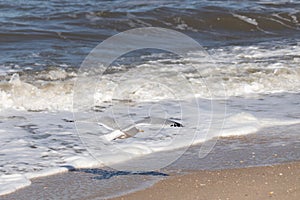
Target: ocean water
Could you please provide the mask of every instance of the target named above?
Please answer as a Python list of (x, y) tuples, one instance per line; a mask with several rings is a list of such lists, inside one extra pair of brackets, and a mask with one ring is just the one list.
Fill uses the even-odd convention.
[[(242, 1), (126, 1), (98, 2), (93, 0), (85, 1), (20, 1), (0, 1), (0, 53), (0, 194), (6, 194), (31, 184), (30, 179), (68, 171), (69, 167), (80, 168), (99, 168), (107, 166), (117, 170), (140, 171), (150, 171), (164, 168), (174, 163), (192, 146), (190, 158), (198, 157), (200, 162), (190, 161), (192, 169), (201, 169), (233, 167), (208, 162), (205, 157), (211, 152), (222, 154), (223, 145), (213, 148), (219, 140), (225, 146), (229, 144), (234, 149), (240, 149), (241, 143), (231, 142), (233, 138), (249, 135), (258, 135), (256, 140), (250, 140), (245, 145), (260, 146), (261, 153), (263, 140), (270, 149), (290, 152), (276, 160), (270, 160), (260, 155), (251, 165), (258, 165), (299, 160), (299, 142), (300, 104), (300, 2), (291, 0), (269, 1), (265, 0), (257, 1), (246, 0)], [(202, 51), (187, 51), (184, 57), (162, 50), (142, 49), (119, 56), (104, 71), (101, 67), (85, 72), (82, 66), (85, 59), (97, 45), (114, 35), (133, 28), (161, 27), (182, 33), (198, 42), (202, 47)], [(106, 116), (112, 118), (108, 123), (117, 129), (134, 124), (144, 131), (131, 138), (109, 141), (104, 140), (102, 136), (112, 133), (101, 124)], [(172, 120), (181, 123), (184, 127), (169, 127), (164, 123), (148, 126), (135, 123), (149, 116)], [(186, 41), (176, 41), (173, 46), (179, 46)], [(171, 167), (179, 169), (183, 166), (176, 165)], [(230, 158), (225, 156), (223, 162)]]

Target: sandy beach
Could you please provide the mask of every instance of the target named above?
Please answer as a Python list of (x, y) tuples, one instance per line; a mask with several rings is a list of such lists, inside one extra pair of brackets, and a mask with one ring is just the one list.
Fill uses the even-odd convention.
[(140, 191), (117, 198), (114, 200), (141, 199), (186, 199), (195, 200), (193, 199), (205, 200), (209, 199), (214, 200), (224, 200), (259, 199), (298, 200), (300, 197), (300, 162), (272, 166), (258, 167), (212, 171), (198, 171), (187, 175), (171, 177), (171, 178), (164, 180), (145, 190)]

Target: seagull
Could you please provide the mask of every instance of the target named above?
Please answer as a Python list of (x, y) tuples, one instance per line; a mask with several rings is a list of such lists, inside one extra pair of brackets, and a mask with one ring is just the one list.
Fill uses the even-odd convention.
[(180, 123), (169, 119), (158, 118), (152, 117), (147, 117), (141, 120), (136, 121), (133, 125), (130, 125), (123, 128), (120, 128), (114, 119), (109, 117), (102, 117), (98, 123), (100, 125), (107, 129), (113, 131), (109, 133), (101, 136), (101, 138), (102, 138), (108, 141), (112, 141), (118, 139), (124, 139), (128, 138), (133, 137), (140, 132), (145, 132), (142, 130), (137, 128), (136, 126), (139, 125), (152, 125), (157, 124), (162, 125), (166, 125), (170, 127), (182, 127), (184, 126)]

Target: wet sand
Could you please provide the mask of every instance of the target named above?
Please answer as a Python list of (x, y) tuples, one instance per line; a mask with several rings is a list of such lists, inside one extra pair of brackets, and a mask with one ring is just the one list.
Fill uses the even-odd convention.
[(214, 200), (236, 200), (247, 199), (251, 200), (261, 199), (296, 200), (300, 199), (300, 162), (292, 163), (270, 166), (233, 169), (210, 171), (197, 171), (187, 175), (178, 176), (174, 176), (159, 182), (150, 188), (123, 196), (115, 199), (116, 200), (139, 199), (147, 200), (145, 199), (181, 199), (193, 200), (197, 199), (202, 200)]
[(63, 200), (84, 200), (107, 199), (143, 189), (151, 186), (160, 179), (165, 178), (159, 174), (146, 175), (140, 174), (128, 174), (120, 172), (114, 173), (111, 171), (107, 171), (99, 169), (83, 170), (85, 171), (79, 171), (56, 174), (55, 175), (31, 179), (32, 183), (30, 186), (20, 189), (15, 192), (6, 195), (0, 196), (0, 200), (42, 200), (40, 199), (54, 200), (58, 199)]
[[(205, 170), (193, 171), (185, 175), (170, 175), (169, 177), (136, 175), (117, 175), (108, 179), (106, 178), (94, 179), (103, 173), (72, 172), (59, 174), (52, 176), (33, 179), (31, 186), (21, 189), (11, 194), (0, 197), (1, 200), (22, 199), (64, 199), (89, 200), (108, 199), (106, 197), (121, 196), (113, 199), (116, 200), (139, 199), (168, 199), (192, 200), (197, 199), (202, 200), (239, 200), (243, 199), (254, 200), (262, 199), (289, 200), (296, 200), (300, 199), (300, 162), (289, 163), (270, 166), (241, 168), (209, 171)], [(157, 178), (163, 179), (159, 183)], [(143, 189), (147, 185), (148, 189)], [(126, 194), (122, 196), (119, 195)]]

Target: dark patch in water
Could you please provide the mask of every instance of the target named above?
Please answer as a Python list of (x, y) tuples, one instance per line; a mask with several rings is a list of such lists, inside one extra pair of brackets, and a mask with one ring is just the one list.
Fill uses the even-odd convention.
[(74, 120), (70, 119), (61, 119), (64, 121), (70, 123), (74, 122)]
[(35, 130), (39, 129), (37, 127), (37, 125), (33, 124), (29, 124), (25, 125), (17, 126), (27, 131), (32, 134), (36, 134), (38, 132)]

